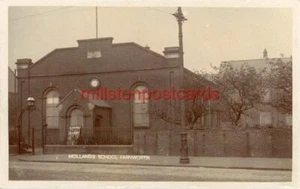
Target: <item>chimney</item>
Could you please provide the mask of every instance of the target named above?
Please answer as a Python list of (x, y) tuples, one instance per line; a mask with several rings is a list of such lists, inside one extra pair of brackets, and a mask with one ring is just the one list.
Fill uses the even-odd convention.
[(33, 64), (31, 59), (25, 58), (21, 59), (17, 59), (17, 62), (15, 64), (17, 65), (17, 69), (19, 70), (22, 69), (26, 69)]
[(266, 49), (266, 47), (263, 52), (263, 58), (266, 59), (268, 58), (268, 53)]
[(179, 47), (165, 47), (164, 51), (163, 52), (166, 58), (169, 59), (175, 58), (179, 58)]
[(20, 76), (24, 76), (28, 74), (28, 66), (31, 67), (29, 66), (33, 65), (32, 60), (28, 58), (24, 58), (22, 59), (17, 59), (17, 62), (15, 63), (17, 67), (17, 75)]

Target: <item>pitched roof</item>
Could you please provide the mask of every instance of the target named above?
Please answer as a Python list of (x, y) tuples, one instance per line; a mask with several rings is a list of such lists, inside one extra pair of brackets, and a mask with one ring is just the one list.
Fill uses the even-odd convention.
[(88, 95), (84, 96), (84, 91), (79, 89), (77, 89), (76, 92), (77, 92), (82, 96), (89, 102), (99, 107), (102, 107), (111, 108), (111, 107), (108, 103), (101, 99), (95, 98), (95, 97), (94, 93), (88, 93)]
[[(155, 69), (175, 67), (179, 65), (173, 63), (166, 60), (164, 56), (149, 49), (133, 42), (125, 43), (118, 43), (114, 44), (108, 42), (108, 39), (101, 41), (101, 39), (81, 40), (78, 47), (64, 48), (55, 49), (45, 56), (37, 61), (31, 68), (31, 76), (50, 75), (60, 75), (69, 74), (88, 73), (101, 72), (130, 71), (150, 69)], [(88, 58), (87, 55), (90, 51), (100, 51), (102, 57), (94, 58)]]
[(257, 69), (262, 69), (270, 67), (268, 64), (268, 62), (273, 62), (280, 61), (280, 60), (285, 63), (290, 61), (293, 59), (289, 57), (282, 57), (280, 58), (265, 58), (267, 59), (262, 58), (258, 59), (240, 60), (222, 61), (222, 63), (226, 63), (230, 64), (235, 67), (238, 67), (245, 63), (246, 63), (250, 66), (252, 66)]
[(111, 108), (111, 106), (103, 100), (99, 99), (95, 99), (93, 93), (88, 93), (88, 96), (84, 96), (83, 92), (85, 92), (79, 89), (75, 88), (71, 90), (59, 103), (58, 105), (57, 103), (57, 107), (61, 104), (70, 96), (72, 96), (70, 95), (76, 93), (80, 95), (81, 95), (82, 98), (83, 96), (86, 101), (91, 103), (99, 107), (102, 107)]

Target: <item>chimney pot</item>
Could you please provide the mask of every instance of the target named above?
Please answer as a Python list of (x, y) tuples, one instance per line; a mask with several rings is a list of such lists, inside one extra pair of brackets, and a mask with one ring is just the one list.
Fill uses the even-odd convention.
[(22, 58), (24, 59), (17, 59), (16, 66), (17, 64), (17, 69), (26, 69), (33, 64), (31, 59), (27, 58)]
[(169, 59), (170, 58), (179, 58), (179, 47), (165, 47), (164, 51), (163, 52), (165, 56), (165, 57)]
[(268, 53), (266, 49), (266, 47), (263, 52), (263, 58), (266, 59), (268, 58)]

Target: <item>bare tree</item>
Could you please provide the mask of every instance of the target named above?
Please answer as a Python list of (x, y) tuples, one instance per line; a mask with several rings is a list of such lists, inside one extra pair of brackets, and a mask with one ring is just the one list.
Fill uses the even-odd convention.
[(262, 86), (263, 78), (261, 72), (256, 70), (255, 68), (245, 63), (239, 67), (234, 67), (228, 63), (223, 63), (218, 67), (213, 68), (218, 72), (212, 78), (213, 81), (217, 86), (220, 94), (220, 98), (215, 107), (219, 111), (223, 113), (223, 121), (231, 121), (232, 125), (236, 127), (240, 126), (240, 120), (242, 115), (247, 115), (247, 111), (255, 107), (255, 104), (260, 102), (262, 96), (264, 92)]
[[(205, 73), (197, 72), (193, 72), (186, 70), (185, 74), (184, 79), (186, 93), (184, 98), (185, 102), (186, 116), (185, 115), (186, 129), (196, 129), (196, 123), (200, 118), (209, 113), (210, 103), (208, 103), (209, 98), (203, 98), (203, 93), (206, 93), (206, 95), (210, 95), (210, 93), (214, 92), (210, 87), (214, 85), (204, 77)], [(165, 105), (155, 106), (151, 106), (150, 113), (158, 118), (170, 123), (174, 124), (179, 125), (181, 124), (180, 113), (180, 104), (178, 99), (172, 99), (169, 103), (165, 103)]]
[(285, 113), (290, 114), (292, 113), (292, 60), (288, 61), (289, 62), (284, 62), (280, 59), (275, 60), (277, 61), (270, 61), (268, 64), (270, 65), (270, 69), (266, 70), (266, 85), (268, 85), (272, 90), (271, 100), (269, 102), (270, 105), (278, 109), (281, 113)]

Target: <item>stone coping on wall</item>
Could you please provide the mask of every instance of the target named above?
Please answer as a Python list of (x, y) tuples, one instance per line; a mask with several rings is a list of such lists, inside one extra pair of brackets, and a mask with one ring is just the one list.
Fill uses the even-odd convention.
[(107, 154), (132, 154), (133, 145), (45, 145), (45, 153), (48, 154), (61, 154), (80, 153), (95, 153), (100, 154), (98, 153)]

